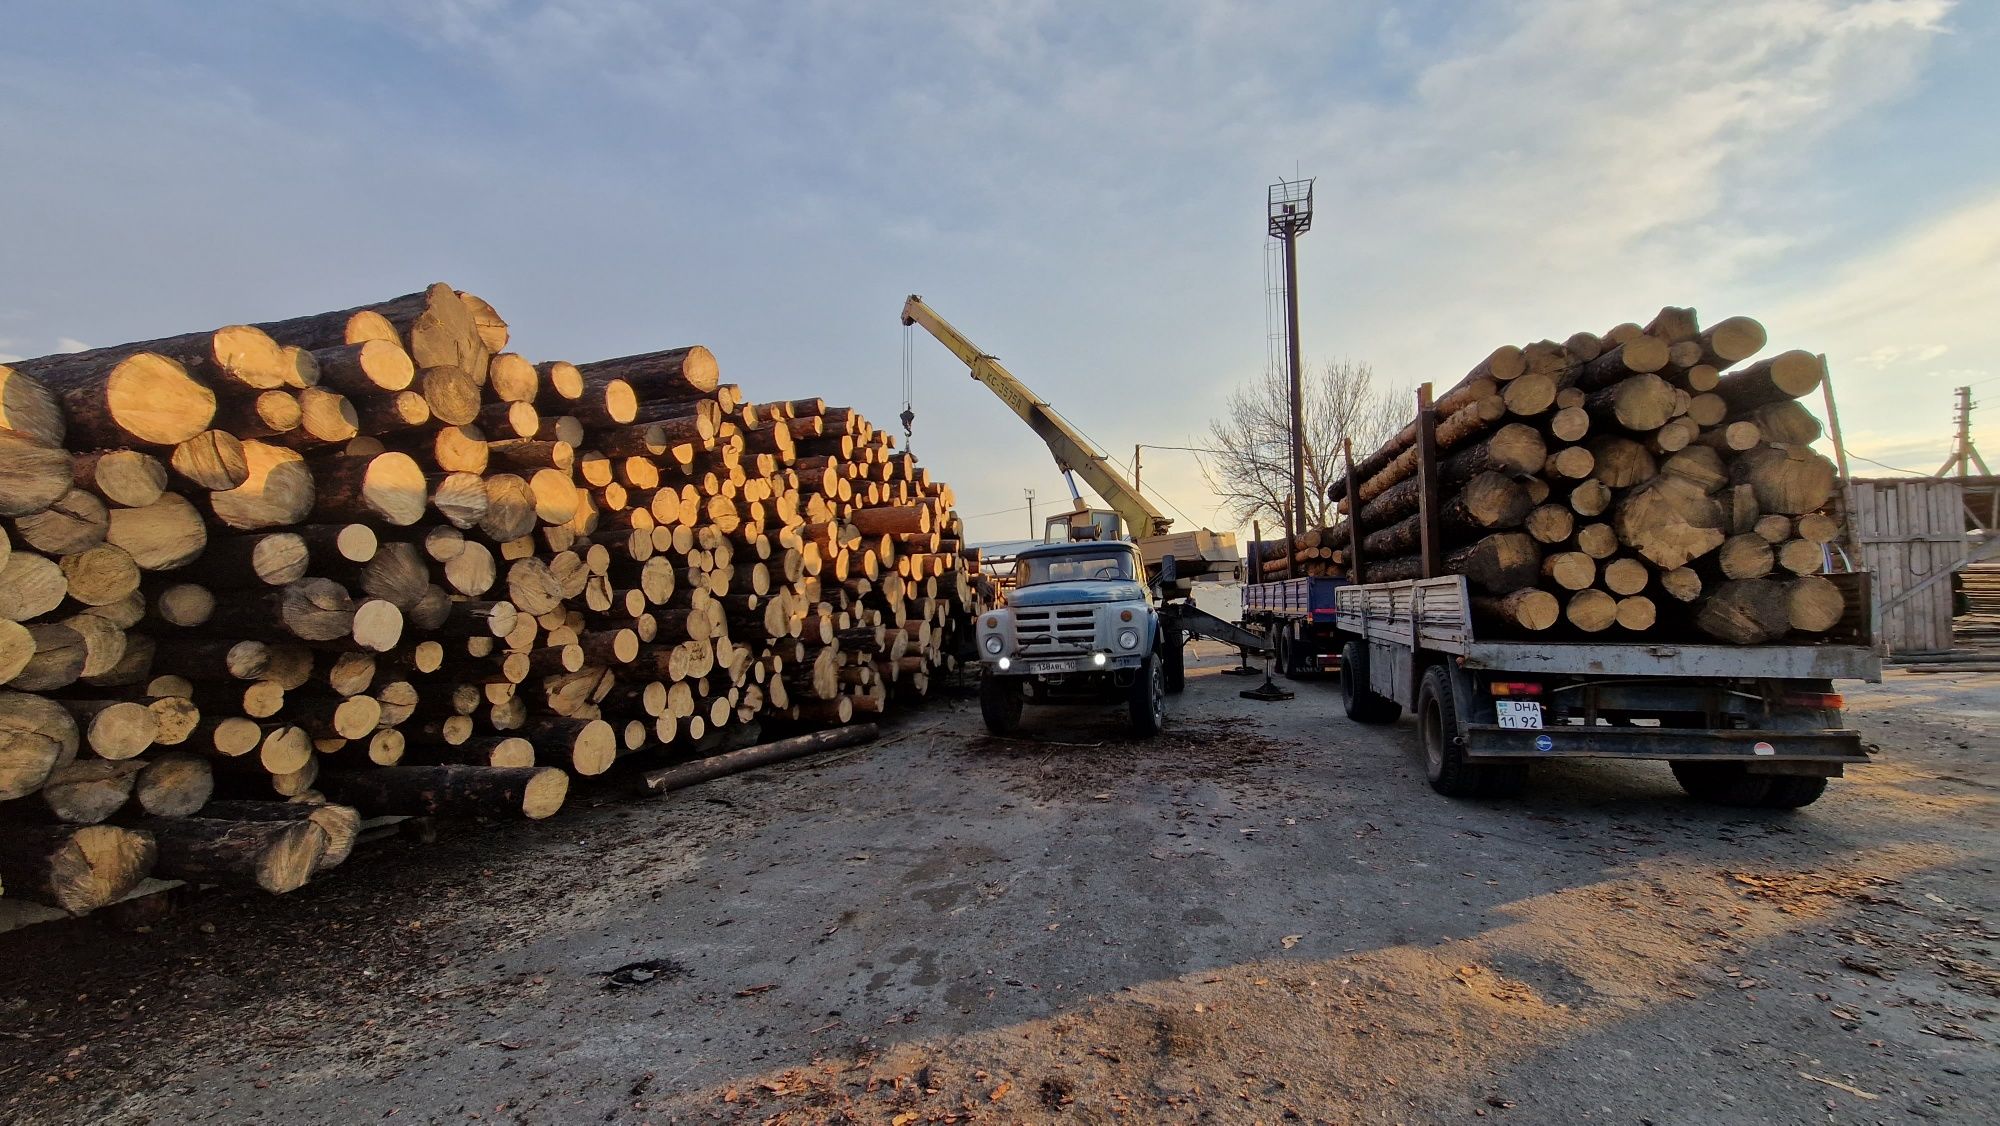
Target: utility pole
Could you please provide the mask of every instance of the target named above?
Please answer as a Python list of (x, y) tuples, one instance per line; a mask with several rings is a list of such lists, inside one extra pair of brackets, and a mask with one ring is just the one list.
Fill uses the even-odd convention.
[(1036, 491), (1032, 488), (1023, 490), (1027, 502), (1030, 539), (1036, 538), (1036, 529), (1034, 513), (1034, 504), (1036, 497)]
[(1132, 475), (1134, 490), (1140, 491), (1141, 469), (1141, 457), (1140, 452), (1141, 448), (1140, 444), (1135, 444), (1132, 465)]
[(1303, 405), (1297, 286), (1296, 238), (1311, 228), (1313, 207), (1313, 179), (1274, 183), (1267, 193), (1267, 229), (1270, 236), (1281, 240), (1284, 254), (1287, 354), (1290, 405), (1291, 449), (1291, 500), (1286, 517), (1288, 554), (1296, 554), (1298, 537), (1303, 529), (1298, 526), (1307, 510), (1304, 494)]
[(1933, 476), (1942, 477), (1950, 475), (1954, 467), (1960, 477), (1969, 476), (1975, 466), (1981, 476), (1990, 475), (1990, 471), (1971, 439), (1970, 418), (1974, 404), (1971, 398), (1971, 386), (1955, 388), (1955, 435), (1952, 454)]

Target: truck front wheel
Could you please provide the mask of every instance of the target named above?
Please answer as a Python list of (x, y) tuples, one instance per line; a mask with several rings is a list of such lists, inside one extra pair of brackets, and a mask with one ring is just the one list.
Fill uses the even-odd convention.
[(1019, 683), (1011, 679), (988, 675), (982, 677), (980, 683), (980, 699), (982, 718), (990, 734), (1005, 736), (1013, 733), (1019, 728), (1023, 707), (1023, 699)]
[(1142, 738), (1157, 735), (1164, 725), (1166, 688), (1165, 673), (1158, 655), (1146, 659), (1136, 671), (1133, 683), (1128, 692), (1128, 704), (1131, 731)]
[(1366, 646), (1359, 640), (1347, 641), (1342, 651), (1341, 685), (1345, 715), (1355, 722), (1372, 725), (1384, 725), (1393, 723), (1401, 716), (1402, 706), (1395, 701), (1379, 695), (1370, 689), (1366, 661)]

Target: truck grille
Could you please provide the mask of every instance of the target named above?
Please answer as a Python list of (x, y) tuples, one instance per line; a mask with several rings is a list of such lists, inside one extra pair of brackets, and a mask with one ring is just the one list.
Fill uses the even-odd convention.
[(1043, 649), (1052, 651), (1090, 648), (1094, 640), (1095, 612), (1090, 609), (1020, 609), (1015, 611), (1016, 631), (1020, 647), (1025, 651)]

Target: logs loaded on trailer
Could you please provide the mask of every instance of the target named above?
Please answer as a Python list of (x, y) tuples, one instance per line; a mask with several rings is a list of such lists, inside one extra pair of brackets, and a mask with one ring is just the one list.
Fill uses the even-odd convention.
[(756, 403), (722, 377), (708, 348), (689, 346), (586, 363), (534, 362), (510, 350), (509, 327), (488, 302), (443, 284), (359, 308), (25, 360), (0, 367), (0, 890), (80, 914), (121, 897), (147, 875), (282, 893), (345, 859), (363, 818), (404, 814), (539, 819), (559, 811), (575, 778), (602, 774), (636, 753), (667, 763), (711, 753), (758, 731), (800, 732), (877, 716), (951, 670), (984, 598), (949, 490), (856, 411), (811, 398)]
[[(1820, 574), (1845, 522), (1835, 467), (1812, 447), (1822, 428), (1800, 399), (1822, 387), (1824, 359), (1796, 349), (1753, 360), (1767, 339), (1758, 321), (1734, 316), (1702, 329), (1692, 309), (1669, 307), (1648, 322), (1495, 350), (1382, 447), (1358, 457), (1329, 491), (1344, 519), (1296, 540), (1257, 545), (1258, 575), (1267, 581), (1301, 573), (1379, 582), (1458, 572), (1470, 580), (1476, 613), (1488, 626), (1526, 636), (1635, 635), (1662, 639), (1752, 644), (1823, 637), (1851, 618), (1840, 587)], [(1430, 479), (1420, 466), (1426, 439), (1435, 451)]]

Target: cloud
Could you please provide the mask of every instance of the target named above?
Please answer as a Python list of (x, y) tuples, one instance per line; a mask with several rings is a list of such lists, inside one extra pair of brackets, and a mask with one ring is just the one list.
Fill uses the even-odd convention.
[[(1191, 446), (1234, 384), (1263, 370), (1262, 189), (1295, 168), (1319, 178), (1319, 224), (1301, 245), (1306, 358), (1366, 359), (1394, 387), (1453, 380), (1496, 343), (1602, 329), (1672, 303), (1761, 316), (1779, 339), (1829, 352), (1860, 417), (1898, 441), (1926, 432), (1943, 409), (1909, 393), (1991, 353), (1981, 279), (1976, 213), (1943, 232), (1904, 199), (1862, 209), (1850, 191), (1899, 161), (1934, 161), (1941, 180), (1972, 176), (1948, 154), (1851, 134), (1923, 93), (1936, 45), (1959, 21), (1947, 0), (1508, 0), (1466, 5), (1170, 0), (1136, 11), (1042, 0), (932, 6), (613, 0), (359, 0), (338, 10), (297, 0), (249, 6), (223, 30), (137, 8), (105, 40), (64, 7), (0, 47), (0, 151), (37, 153), (38, 175), (0, 183), (0, 210), (40, 218), (14, 235), (0, 297), (13, 350), (45, 350), (59, 334), (106, 341), (342, 306), (445, 278), (494, 298), (535, 356), (586, 359), (701, 339), (756, 396), (826, 394), (888, 421), (899, 409), (891, 310), (918, 290), (1121, 458), (1134, 442)], [(1066, 496), (1045, 450), (938, 348), (918, 342), (918, 449), (974, 513), (1017, 507), (1022, 486)], [(1148, 452), (1147, 480), (1199, 522), (1219, 519), (1191, 454)], [(1968, 208), (2000, 185), (1964, 183)]]

